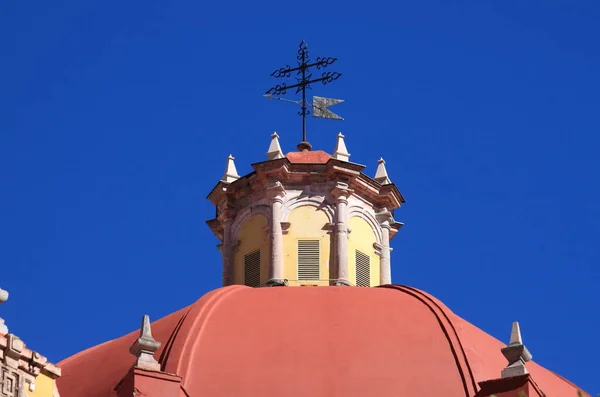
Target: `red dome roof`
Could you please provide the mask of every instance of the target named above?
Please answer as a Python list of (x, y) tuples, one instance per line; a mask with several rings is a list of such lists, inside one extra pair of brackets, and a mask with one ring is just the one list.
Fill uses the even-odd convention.
[(322, 150), (316, 150), (314, 151), (290, 152), (286, 154), (288, 160), (293, 163), (302, 163), (323, 164), (327, 162), (331, 157), (331, 155)]
[[(316, 397), (345, 396), (419, 396), (472, 397), (478, 389), (477, 382), (498, 378), (506, 362), (500, 350), (505, 345), (454, 314), (441, 303), (424, 292), (405, 286), (389, 286), (377, 288), (339, 287), (295, 287), (251, 288), (243, 286), (231, 286), (212, 291), (193, 304), (153, 323), (152, 330), (155, 339), (163, 343), (156, 356), (165, 372), (175, 373), (183, 378), (182, 385), (189, 396), (307, 396)], [(136, 331), (123, 337), (86, 350), (60, 363), (63, 375), (57, 383), (62, 397), (103, 397), (111, 395), (112, 390), (126, 374), (135, 360), (127, 351), (140, 332)], [(576, 396), (576, 389), (572, 384), (533, 362), (526, 364), (533, 380), (547, 396)]]

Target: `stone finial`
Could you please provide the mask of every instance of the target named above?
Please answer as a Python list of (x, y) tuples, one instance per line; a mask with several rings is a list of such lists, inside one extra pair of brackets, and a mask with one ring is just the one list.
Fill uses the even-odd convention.
[(8, 291), (4, 290), (0, 288), (0, 303), (3, 303), (7, 301), (9, 296), (9, 295)]
[(344, 136), (340, 131), (337, 136), (337, 140), (334, 152), (332, 157), (335, 159), (343, 161), (349, 161), (350, 154), (348, 152), (345, 144), (344, 137)]
[(508, 361), (508, 365), (502, 370), (501, 375), (502, 378), (524, 375), (528, 373), (528, 372), (524, 364), (532, 359), (532, 355), (524, 345), (522, 339), (520, 328), (518, 322), (513, 322), (509, 344), (505, 347), (501, 349), (502, 353)]
[[(0, 304), (6, 302), (8, 299), (9, 295), (8, 291), (4, 290), (0, 288)], [(5, 320), (2, 318), (0, 318), (0, 334), (4, 334), (5, 335), (9, 333), (9, 331), (6, 325), (5, 324)]]
[(267, 156), (267, 160), (271, 160), (280, 159), (284, 157), (279, 141), (279, 136), (276, 131), (271, 136), (271, 140), (270, 145), (268, 149)]
[(305, 141), (301, 141), (297, 146), (297, 150), (300, 152), (310, 151), (312, 149), (312, 145), (309, 142)]
[(162, 344), (152, 337), (150, 320), (148, 315), (144, 315), (142, 321), (140, 332), (140, 336), (132, 345), (129, 350), (131, 354), (137, 357), (135, 366), (144, 369), (152, 371), (160, 371), (160, 364), (154, 359), (154, 354)]
[(228, 158), (226, 168), (223, 176), (221, 179), (222, 182), (230, 183), (240, 178), (240, 177), (237, 171), (234, 161), (234, 157), (230, 154)]
[(385, 165), (385, 160), (381, 157), (379, 161), (378, 159), (378, 166), (374, 179), (376, 181), (383, 185), (387, 185), (392, 183), (388, 176), (387, 171)]

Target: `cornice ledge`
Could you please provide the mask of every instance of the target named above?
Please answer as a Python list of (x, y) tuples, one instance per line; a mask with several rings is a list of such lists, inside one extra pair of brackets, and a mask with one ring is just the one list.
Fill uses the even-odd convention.
[(55, 365), (48, 362), (47, 358), (39, 353), (25, 347), (24, 342), (14, 334), (10, 334), (0, 336), (0, 361), (2, 365), (15, 370), (19, 370), (27, 382), (33, 385), (37, 376), (41, 373), (43, 373), (53, 379), (56, 379), (61, 376), (61, 369)]

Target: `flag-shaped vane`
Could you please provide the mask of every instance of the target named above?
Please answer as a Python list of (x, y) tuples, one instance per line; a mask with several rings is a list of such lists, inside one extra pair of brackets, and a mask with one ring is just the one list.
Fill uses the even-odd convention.
[(344, 100), (338, 99), (328, 98), (316, 96), (313, 96), (312, 111), (313, 117), (320, 118), (324, 118), (338, 120), (343, 120), (343, 118), (329, 110), (328, 108), (334, 105), (344, 102)]

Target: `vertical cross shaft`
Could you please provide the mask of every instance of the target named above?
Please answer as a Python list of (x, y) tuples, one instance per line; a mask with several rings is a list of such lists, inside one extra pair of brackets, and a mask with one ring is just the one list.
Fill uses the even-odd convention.
[(326, 57), (317, 57), (315, 62), (311, 62), (309, 55), (308, 48), (305, 41), (302, 41), (297, 52), (298, 67), (285, 66), (274, 71), (271, 76), (277, 78), (289, 78), (294, 71), (296, 75), (296, 83), (289, 85), (285, 82), (276, 85), (268, 90), (265, 95), (269, 98), (277, 98), (281, 95), (285, 95), (287, 90), (296, 89), (295, 94), (301, 92), (302, 100), (296, 103), (301, 106), (301, 110), (298, 114), (302, 116), (302, 147), (307, 147), (310, 151), (310, 145), (306, 140), (306, 117), (310, 112), (308, 109), (308, 103), (306, 97), (306, 89), (310, 88), (310, 84), (320, 82), (323, 84), (327, 84), (339, 78), (341, 74), (337, 72), (323, 72), (320, 77), (313, 78), (311, 71), (313, 67), (318, 70), (334, 63), (338, 58)]
[[(303, 136), (302, 141), (306, 143), (306, 115), (307, 111), (306, 100), (306, 84), (301, 85), (302, 93), (302, 128)], [(302, 51), (302, 61), (301, 65), (302, 77), (302, 82), (306, 82), (306, 51)]]

